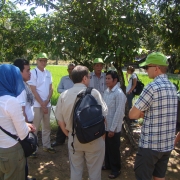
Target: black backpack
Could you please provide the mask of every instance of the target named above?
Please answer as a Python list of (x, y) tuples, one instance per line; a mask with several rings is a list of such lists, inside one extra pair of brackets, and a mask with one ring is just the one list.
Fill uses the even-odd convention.
[(138, 77), (136, 73), (137, 78), (137, 82), (136, 87), (132, 90), (134, 91), (132, 91), (134, 95), (140, 95), (144, 87), (144, 85), (141, 80), (140, 81)]
[[(88, 87), (85, 92), (79, 94), (76, 96), (80, 99), (76, 102), (74, 109), (73, 120), (73, 133), (72, 131), (73, 138), (74, 140), (74, 137), (75, 133), (77, 137), (79, 141), (79, 142), (83, 144), (88, 143), (100, 137), (104, 134), (105, 134), (105, 127), (104, 118), (102, 114), (102, 106), (98, 104), (96, 100), (91, 94), (92, 88), (90, 87)], [(73, 147), (73, 142), (72, 145)]]

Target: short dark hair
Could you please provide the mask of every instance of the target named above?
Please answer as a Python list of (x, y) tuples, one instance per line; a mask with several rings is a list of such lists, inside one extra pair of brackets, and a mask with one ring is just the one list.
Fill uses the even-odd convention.
[(87, 67), (85, 66), (77, 65), (79, 66), (76, 66), (73, 70), (71, 75), (73, 83), (78, 83), (82, 82), (84, 76), (87, 76), (88, 78), (89, 71)]
[(73, 63), (69, 63), (71, 64), (68, 64), (68, 68), (71, 66), (75, 66), (73, 67), (77, 66)]
[(13, 64), (15, 66), (19, 68), (22, 73), (24, 69), (24, 65), (29, 65), (29, 61), (28, 61), (25, 59), (16, 59)]
[(106, 74), (106, 76), (109, 75), (111, 75), (111, 76), (114, 82), (114, 79), (117, 79), (117, 82), (119, 82), (119, 77), (117, 72), (112, 70), (108, 71)]
[(132, 66), (128, 66), (127, 69), (128, 70), (132, 71), (131, 72), (132, 74), (135, 70), (136, 69)]

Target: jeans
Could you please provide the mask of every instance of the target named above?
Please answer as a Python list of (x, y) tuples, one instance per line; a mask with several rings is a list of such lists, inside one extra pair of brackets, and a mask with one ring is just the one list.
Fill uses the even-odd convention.
[(132, 107), (132, 101), (135, 95), (132, 93), (128, 94), (126, 94), (128, 105), (129, 111)]

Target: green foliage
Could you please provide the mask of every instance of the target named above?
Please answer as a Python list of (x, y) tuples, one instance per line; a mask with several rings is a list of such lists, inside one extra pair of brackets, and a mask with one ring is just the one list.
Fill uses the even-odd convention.
[[(112, 62), (117, 70), (120, 77), (121, 84), (123, 88), (125, 83), (122, 71), (122, 64), (133, 62), (139, 48), (143, 47), (151, 51), (156, 50), (165, 52), (167, 55), (176, 54), (172, 64), (178, 64), (180, 55), (179, 32), (180, 20), (179, 15), (180, 5), (175, 1), (169, 1), (157, 0), (159, 1), (147, 0), (140, 1), (138, 0), (124, 1), (112, 0), (93, 0), (89, 1), (83, 0), (54, 0), (50, 1), (38, 0), (15, 0), (21, 4), (34, 5), (31, 9), (31, 14), (34, 17), (30, 19), (30, 15), (23, 11), (18, 11), (14, 5), (8, 1), (2, 1), (2, 11), (0, 15), (0, 60), (12, 60), (18, 57), (23, 57), (29, 59), (33, 59), (34, 55), (41, 51), (47, 52), (49, 56), (56, 60), (61, 59), (65, 60), (70, 59), (76, 63), (88, 66), (92, 71), (92, 60), (96, 57), (100, 57), (104, 59), (106, 63)], [(44, 7), (47, 11), (54, 8), (54, 13), (50, 14), (47, 13), (41, 16), (36, 16), (34, 9), (38, 6)]]

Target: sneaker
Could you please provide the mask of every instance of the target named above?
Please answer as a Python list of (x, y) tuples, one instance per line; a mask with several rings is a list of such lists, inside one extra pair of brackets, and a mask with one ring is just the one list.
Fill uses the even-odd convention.
[(56, 151), (55, 149), (51, 147), (49, 148), (43, 147), (43, 151), (48, 152), (53, 154), (57, 152)]
[(34, 153), (29, 156), (29, 157), (33, 158), (37, 158), (37, 155), (35, 151)]

